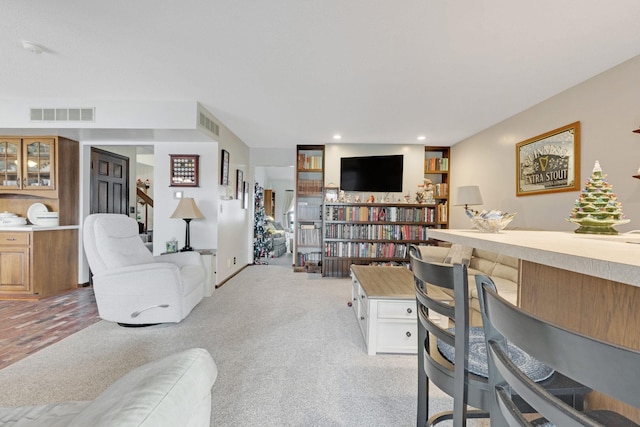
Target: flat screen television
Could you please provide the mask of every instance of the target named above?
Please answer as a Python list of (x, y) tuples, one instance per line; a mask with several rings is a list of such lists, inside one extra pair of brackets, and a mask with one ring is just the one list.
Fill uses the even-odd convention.
[(350, 157), (345, 157), (341, 158), (340, 178), (340, 190), (351, 191), (392, 192), (403, 192), (403, 155), (386, 155), (384, 156)]

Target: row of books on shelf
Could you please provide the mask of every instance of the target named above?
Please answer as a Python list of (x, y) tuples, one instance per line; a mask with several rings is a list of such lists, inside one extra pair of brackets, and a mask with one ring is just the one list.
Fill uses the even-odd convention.
[(387, 243), (373, 242), (325, 242), (324, 247), (324, 255), (328, 257), (374, 258), (407, 258), (409, 244), (391, 242)]
[(435, 207), (431, 206), (427, 207), (398, 207), (390, 206), (386, 207), (378, 206), (359, 206), (337, 205), (326, 205), (325, 216), (328, 220), (341, 221), (353, 221), (368, 222), (375, 221), (398, 222), (435, 222), (436, 218), (436, 212)]
[(426, 167), (427, 171), (449, 171), (449, 158), (438, 158), (432, 157), (426, 159)]
[(321, 244), (321, 240), (322, 232), (320, 228), (316, 228), (312, 226), (308, 227), (303, 224), (298, 230), (296, 242), (300, 245), (313, 245), (318, 246)]
[(322, 256), (321, 252), (298, 252), (296, 255), (296, 265), (300, 266), (304, 266), (306, 263), (311, 262), (316, 263), (320, 263), (322, 259)]
[(298, 195), (303, 195), (301, 196), (307, 195), (318, 196), (322, 195), (323, 181), (319, 180), (310, 179), (308, 180), (298, 180), (297, 187), (297, 191)]
[(422, 225), (416, 225), (368, 224), (325, 224), (325, 238), (334, 239), (356, 239), (379, 240), (428, 240), (427, 234), (429, 227)]
[(434, 184), (434, 195), (437, 197), (447, 197), (448, 195), (448, 184), (446, 183), (437, 183), (439, 184)]
[(298, 153), (298, 170), (311, 169), (323, 169), (323, 155), (313, 155), (302, 153)]
[(448, 220), (448, 209), (447, 204), (443, 203), (438, 205), (438, 218), (439, 222), (447, 222)]
[(298, 203), (298, 210), (297, 214), (300, 221), (309, 220), (321, 220), (321, 205), (312, 205), (305, 203)]

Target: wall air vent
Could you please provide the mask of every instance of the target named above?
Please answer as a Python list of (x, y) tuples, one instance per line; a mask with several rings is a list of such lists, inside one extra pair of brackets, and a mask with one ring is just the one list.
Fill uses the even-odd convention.
[(78, 108), (30, 108), (30, 121), (51, 122), (63, 122), (68, 121), (91, 122), (95, 122), (95, 107), (82, 107)]
[(217, 136), (219, 136), (219, 125), (213, 121), (214, 120), (208, 117), (202, 112), (200, 112), (199, 115), (199, 125), (204, 128), (208, 130)]
[(219, 125), (213, 117), (213, 115), (206, 110), (201, 104), (198, 104), (198, 110), (197, 108), (198, 116), (198, 127), (202, 130), (207, 131), (216, 137), (220, 137), (220, 129)]

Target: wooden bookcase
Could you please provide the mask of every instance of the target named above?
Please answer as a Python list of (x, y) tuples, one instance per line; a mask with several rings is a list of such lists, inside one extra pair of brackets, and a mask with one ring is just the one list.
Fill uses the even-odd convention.
[(324, 145), (297, 145), (296, 172), (296, 196), (294, 222), (294, 271), (303, 272), (320, 272), (322, 257), (322, 209), (323, 197), (325, 149)]
[(438, 228), (448, 228), (449, 216), (449, 209), (450, 187), (449, 183), (450, 169), (450, 147), (437, 147), (425, 146), (424, 173), (424, 178), (428, 178), (432, 181), (434, 194), (434, 199), (436, 206), (437, 218), (433, 227)]
[(441, 225), (438, 220), (438, 204), (376, 203), (324, 203), (322, 212), (323, 220), (323, 261), (322, 276), (341, 277), (349, 276), (351, 264), (388, 264), (397, 265), (406, 264), (410, 258), (408, 249), (411, 244), (428, 244), (427, 229)]
[(265, 214), (275, 219), (275, 198), (276, 194), (273, 190), (269, 189), (264, 189), (264, 202)]

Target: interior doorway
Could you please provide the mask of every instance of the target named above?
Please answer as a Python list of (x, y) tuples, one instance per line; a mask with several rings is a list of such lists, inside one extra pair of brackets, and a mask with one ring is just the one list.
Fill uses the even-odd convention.
[(90, 189), (90, 213), (111, 213), (128, 215), (129, 211), (129, 158), (121, 155), (106, 151), (93, 147), (91, 151)]

